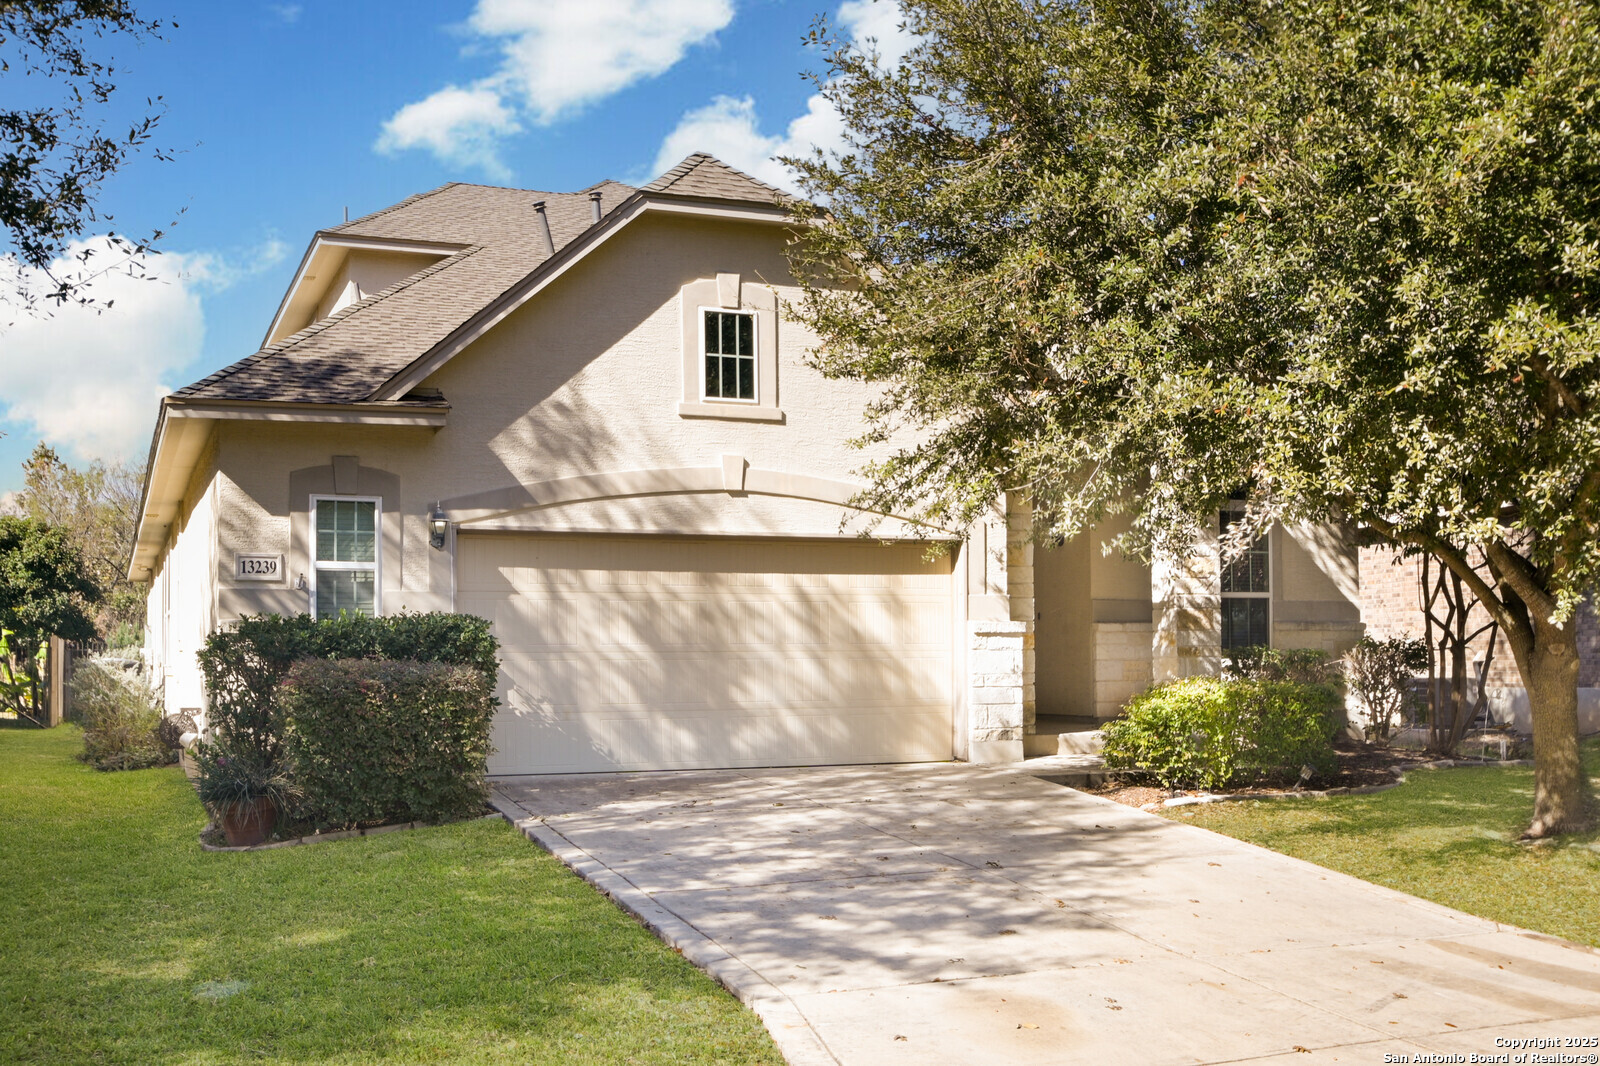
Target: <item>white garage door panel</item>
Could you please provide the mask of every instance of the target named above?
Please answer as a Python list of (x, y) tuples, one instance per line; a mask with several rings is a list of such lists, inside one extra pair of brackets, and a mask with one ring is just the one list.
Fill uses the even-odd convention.
[(927, 561), (921, 545), (884, 546), (865, 542), (773, 542), (589, 536), (462, 535), (458, 553), (458, 610), (491, 618), (503, 648), (492, 774), (813, 764), (941, 759), (951, 756), (950, 566), (948, 557)]

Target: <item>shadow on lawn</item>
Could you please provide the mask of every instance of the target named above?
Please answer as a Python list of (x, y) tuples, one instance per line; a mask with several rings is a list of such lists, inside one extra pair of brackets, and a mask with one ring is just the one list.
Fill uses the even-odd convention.
[[(1471, 859), (1503, 855), (1509, 843), (1514, 845), (1531, 815), (1534, 795), (1534, 770), (1530, 767), (1458, 767), (1445, 769), (1408, 771), (1406, 783), (1396, 789), (1374, 795), (1299, 804), (1275, 818), (1264, 814), (1260, 830), (1249, 838), (1272, 847), (1293, 842), (1324, 849), (1350, 846), (1350, 841), (1366, 841), (1370, 847), (1404, 853), (1406, 862), (1451, 867)], [(1592, 832), (1541, 843), (1541, 852), (1552, 853), (1575, 847), (1590, 849), (1600, 833)], [(1592, 777), (1600, 773), (1600, 739), (1591, 739), (1583, 746), (1584, 766)], [(1240, 811), (1239, 822), (1251, 817)]]

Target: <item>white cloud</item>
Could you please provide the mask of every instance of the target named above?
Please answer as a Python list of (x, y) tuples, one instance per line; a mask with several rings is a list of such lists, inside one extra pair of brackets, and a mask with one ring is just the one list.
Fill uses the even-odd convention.
[[(0, 293), (0, 343), (5, 349), (5, 391), (0, 396), (0, 418), (19, 436), (39, 438), (68, 450), (78, 460), (139, 458), (148, 443), (159, 398), (171, 391), (171, 376), (200, 356), (205, 329), (201, 295), (272, 264), (284, 254), (281, 242), (271, 241), (244, 259), (250, 266), (234, 267), (207, 253), (171, 253), (143, 258), (139, 265), (150, 280), (130, 276), (127, 270), (111, 270), (89, 282), (86, 291), (103, 310), (68, 304), (43, 317), (17, 312), (10, 277)], [(78, 253), (89, 247), (105, 258), (91, 262), (123, 262), (102, 237), (74, 243), (56, 270), (70, 271)]]
[(862, 46), (870, 39), (875, 41), (880, 60), (889, 66), (897, 64), (917, 42), (915, 36), (905, 31), (901, 25), (903, 16), (896, 0), (845, 0), (838, 12), (837, 23), (848, 30), (853, 41)]
[(268, 9), (285, 24), (293, 24), (298, 22), (303, 11), (303, 6), (298, 3), (275, 3), (267, 5)]
[(836, 148), (842, 145), (843, 125), (836, 111), (818, 94), (810, 98), (807, 113), (793, 120), (783, 135), (770, 136), (761, 134), (753, 98), (718, 96), (707, 106), (685, 114), (662, 142), (654, 164), (654, 174), (660, 174), (693, 152), (704, 151), (768, 184), (796, 192), (792, 173), (778, 162), (776, 156), (809, 154), (813, 147)]
[[(717, 95), (707, 106), (686, 113), (661, 143), (654, 165), (654, 174), (660, 174), (694, 151), (704, 151), (768, 183), (798, 194), (793, 173), (776, 161), (777, 156), (805, 157), (817, 149), (832, 153), (844, 150), (844, 124), (836, 109), (819, 92), (808, 99), (805, 113), (792, 120), (781, 135), (763, 135), (753, 99)], [(900, 28), (901, 12), (895, 0), (845, 0), (835, 20), (859, 46), (873, 40), (881, 62), (893, 66), (916, 44), (916, 38)]]
[(424, 147), (445, 162), (480, 167), (500, 181), (509, 176), (495, 151), (499, 141), (521, 131), (520, 116), (537, 125), (549, 125), (646, 78), (656, 77), (678, 63), (690, 47), (702, 43), (731, 22), (734, 11), (730, 0), (479, 0), (464, 29), (479, 45), (491, 44), (501, 57), (495, 72), (465, 88), (450, 86), (403, 108), (386, 123), (376, 146), (381, 152)]
[(443, 161), (466, 166), (476, 166), (496, 180), (506, 180), (510, 173), (497, 156), (496, 147), (499, 139), (521, 131), (514, 112), (502, 103), (500, 96), (490, 88), (463, 89), (450, 86), (403, 108), (385, 123), (375, 147), (386, 154), (413, 148), (426, 148)]

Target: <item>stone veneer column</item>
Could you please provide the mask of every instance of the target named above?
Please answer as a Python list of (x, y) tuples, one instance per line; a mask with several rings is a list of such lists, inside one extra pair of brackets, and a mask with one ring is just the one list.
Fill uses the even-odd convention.
[(967, 657), (968, 694), (969, 761), (976, 763), (1003, 763), (1020, 761), (1023, 756), (1023, 737), (1025, 732), (1024, 665), (1026, 638), (1030, 636), (1031, 623), (1007, 620), (975, 620), (969, 622), (970, 638)]
[(1196, 675), (1217, 675), (1221, 669), (1220, 624), (1221, 618), (1220, 560), (1217, 530), (1213, 526), (1201, 537), (1191, 554), (1183, 559), (1159, 554), (1152, 562), (1152, 673), (1155, 683)]
[(1036, 677), (1036, 605), (1034, 581), (1034, 551), (1032, 511), (1029, 505), (1019, 500), (1007, 497), (1006, 577), (1010, 619), (1023, 624), (1022, 674), (1023, 728), (1025, 733), (1034, 732), (1037, 710)]

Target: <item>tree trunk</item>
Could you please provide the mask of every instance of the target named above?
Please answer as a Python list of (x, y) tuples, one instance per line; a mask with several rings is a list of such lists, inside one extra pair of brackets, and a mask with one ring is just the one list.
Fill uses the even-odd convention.
[(1587, 780), (1579, 762), (1577, 698), (1579, 661), (1572, 632), (1537, 618), (1533, 619), (1534, 639), (1522, 665), (1530, 704), (1535, 762), (1535, 793), (1534, 818), (1525, 836), (1534, 838), (1585, 830), (1589, 821)]

